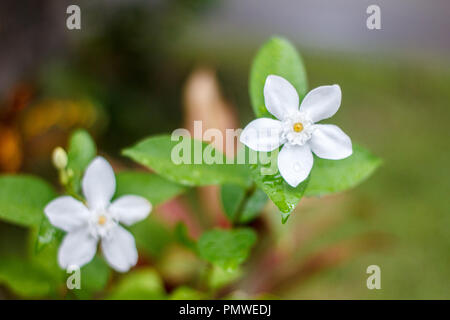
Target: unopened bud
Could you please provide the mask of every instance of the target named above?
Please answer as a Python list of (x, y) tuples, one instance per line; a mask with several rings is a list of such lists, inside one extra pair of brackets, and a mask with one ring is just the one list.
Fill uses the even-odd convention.
[(66, 152), (63, 148), (59, 147), (58, 147), (56, 148), (55, 148), (52, 154), (52, 160), (53, 164), (58, 170), (62, 170), (66, 168), (68, 161), (67, 153)]

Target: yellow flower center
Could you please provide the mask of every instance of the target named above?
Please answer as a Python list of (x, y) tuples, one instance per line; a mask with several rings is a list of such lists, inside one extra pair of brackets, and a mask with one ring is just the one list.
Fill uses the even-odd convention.
[(302, 123), (298, 122), (293, 125), (293, 130), (296, 132), (300, 132), (302, 131), (304, 127), (303, 127)]
[(101, 215), (98, 219), (98, 223), (99, 225), (103, 225), (107, 222), (107, 218), (103, 215)]

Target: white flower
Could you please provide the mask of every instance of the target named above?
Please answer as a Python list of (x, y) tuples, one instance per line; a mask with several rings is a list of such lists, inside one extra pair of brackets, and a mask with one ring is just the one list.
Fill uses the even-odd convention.
[(299, 108), (299, 97), (294, 87), (284, 78), (274, 75), (269, 75), (266, 80), (264, 88), (265, 105), (268, 111), (278, 119), (264, 118), (256, 119), (249, 123), (243, 131), (240, 140), (243, 144), (256, 151), (269, 152), (284, 144), (278, 156), (278, 167), (281, 175), (288, 184), (295, 187), (307, 178), (313, 166), (313, 152), (320, 158), (336, 160), (346, 158), (352, 154), (352, 144), (350, 139), (338, 126), (327, 124), (316, 124), (316, 122), (329, 118), (335, 114), (340, 107), (341, 99), (341, 91), (339, 85), (323, 86), (311, 90), (304, 98)]
[(111, 267), (120, 272), (126, 272), (137, 263), (138, 255), (133, 235), (118, 224), (120, 222), (127, 226), (146, 218), (151, 210), (151, 203), (144, 198), (132, 195), (125, 195), (110, 203), (116, 188), (115, 176), (112, 167), (103, 157), (96, 157), (87, 168), (82, 181), (82, 188), (87, 204), (86, 206), (81, 202), (70, 196), (62, 196), (52, 201), (45, 207), (44, 211), (51, 224), (67, 232), (58, 251), (58, 264), (65, 269), (73, 264), (80, 267), (92, 260), (96, 253), (98, 241), (101, 241), (101, 248), (106, 260)]

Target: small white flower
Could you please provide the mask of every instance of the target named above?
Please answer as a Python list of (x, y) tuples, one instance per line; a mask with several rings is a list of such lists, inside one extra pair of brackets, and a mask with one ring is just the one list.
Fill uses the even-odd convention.
[(269, 152), (284, 144), (278, 157), (278, 167), (281, 175), (288, 184), (295, 187), (307, 178), (313, 166), (313, 152), (320, 158), (336, 160), (346, 158), (352, 154), (352, 144), (350, 139), (338, 126), (327, 124), (315, 124), (316, 122), (329, 118), (335, 114), (340, 107), (341, 99), (341, 91), (339, 85), (323, 86), (311, 90), (304, 98), (299, 108), (299, 97), (294, 87), (284, 78), (274, 75), (269, 75), (266, 80), (264, 88), (265, 105), (268, 111), (278, 119), (264, 118), (256, 119), (249, 123), (243, 131), (240, 140), (243, 144), (256, 151)]
[(70, 196), (62, 196), (52, 201), (45, 207), (44, 211), (51, 224), (67, 232), (58, 251), (58, 264), (65, 269), (72, 265), (81, 267), (93, 259), (97, 250), (97, 245), (100, 240), (103, 254), (111, 267), (120, 272), (126, 272), (137, 263), (138, 255), (133, 235), (118, 224), (120, 222), (127, 226), (135, 223), (147, 217), (151, 210), (151, 203), (144, 198), (132, 195), (125, 195), (110, 203), (116, 188), (115, 176), (112, 167), (103, 157), (96, 157), (87, 168), (82, 181), (82, 188), (87, 204), (86, 206), (81, 202)]

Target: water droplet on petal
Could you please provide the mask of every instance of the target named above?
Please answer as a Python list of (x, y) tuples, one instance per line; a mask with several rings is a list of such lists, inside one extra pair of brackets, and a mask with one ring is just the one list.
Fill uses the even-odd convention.
[(302, 166), (300, 162), (295, 162), (293, 167), (295, 172), (296, 170), (297, 172), (301, 170), (302, 168)]

